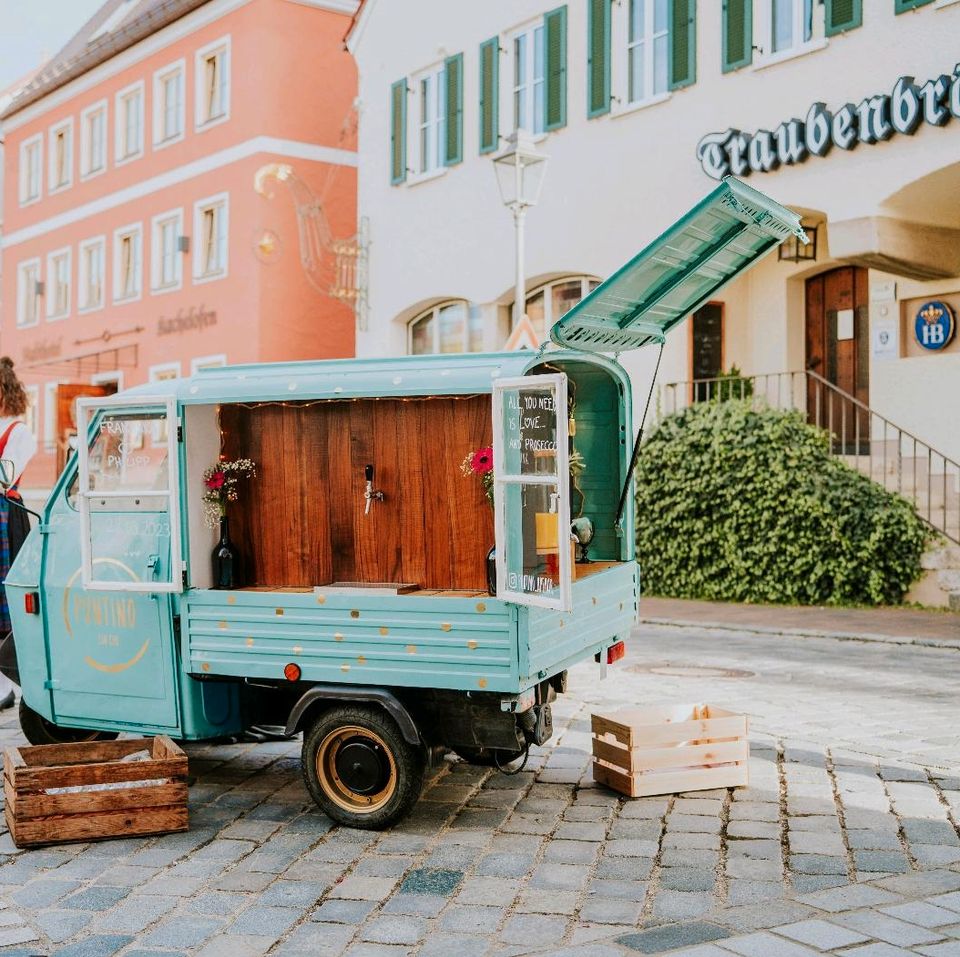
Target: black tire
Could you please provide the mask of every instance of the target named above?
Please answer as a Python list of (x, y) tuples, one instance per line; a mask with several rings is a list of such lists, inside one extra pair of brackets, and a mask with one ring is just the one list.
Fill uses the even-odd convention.
[(49, 721), (29, 707), (21, 698), (19, 705), (19, 721), (23, 734), (32, 745), (42, 745), (115, 740), (118, 736), (118, 732), (111, 732), (59, 727)]
[(483, 767), (505, 767), (523, 756), (523, 751), (511, 751), (500, 749), (493, 749), (477, 747), (459, 746), (452, 749), (456, 755), (467, 763)]
[(305, 730), (302, 751), (302, 770), (307, 789), (321, 810), (336, 822), (354, 828), (378, 830), (388, 827), (406, 815), (418, 800), (422, 787), (426, 762), (423, 748), (408, 743), (391, 717), (377, 707), (337, 706), (320, 714), (310, 727)]

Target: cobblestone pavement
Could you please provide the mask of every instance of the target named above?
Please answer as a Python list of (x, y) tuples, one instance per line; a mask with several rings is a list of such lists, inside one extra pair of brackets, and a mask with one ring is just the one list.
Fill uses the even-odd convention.
[[(956, 726), (960, 657), (955, 650), (644, 627), (632, 641), (628, 658), (599, 683), (597, 666), (585, 665), (572, 672), (571, 692), (555, 705), (556, 735), (548, 747), (534, 751), (526, 771), (511, 777), (450, 760), (433, 776), (413, 816), (392, 830), (377, 834), (335, 827), (310, 804), (299, 774), (299, 743), (191, 745), (191, 830), (185, 834), (18, 852), (4, 833), (0, 841), (0, 954), (55, 954), (72, 956), (196, 954), (209, 957), (321, 955), (568, 955), (683, 954), (687, 957), (799, 957), (826, 952), (871, 957), (960, 955), (960, 734)], [(751, 787), (630, 801), (592, 784), (589, 768), (590, 712), (655, 701), (706, 701), (751, 715)], [(7, 711), (0, 723), (3, 744), (21, 741), (15, 720)]]

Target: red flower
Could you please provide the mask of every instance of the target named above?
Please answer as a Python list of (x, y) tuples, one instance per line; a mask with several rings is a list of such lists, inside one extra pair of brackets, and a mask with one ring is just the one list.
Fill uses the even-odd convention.
[(473, 455), (471, 461), (471, 467), (474, 473), (482, 475), (493, 471), (493, 450), (489, 447), (478, 449)]
[(206, 480), (206, 487), (211, 490), (216, 490), (222, 488), (224, 484), (225, 477), (223, 471), (219, 471), (214, 473), (211, 477)]

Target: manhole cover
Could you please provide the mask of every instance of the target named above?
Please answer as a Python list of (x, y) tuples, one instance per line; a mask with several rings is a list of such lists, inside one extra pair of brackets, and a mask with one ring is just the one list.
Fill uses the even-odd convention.
[(678, 677), (705, 678), (749, 678), (755, 674), (749, 670), (685, 665), (661, 664), (652, 666), (638, 665), (628, 666), (626, 670), (636, 673), (653, 674)]

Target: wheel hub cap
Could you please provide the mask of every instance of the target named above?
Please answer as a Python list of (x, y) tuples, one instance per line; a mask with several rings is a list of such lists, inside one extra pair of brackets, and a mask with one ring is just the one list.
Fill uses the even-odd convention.
[(389, 776), (389, 765), (382, 751), (374, 742), (357, 737), (343, 743), (336, 754), (335, 765), (338, 777), (351, 791), (357, 794), (367, 795), (376, 793), (382, 790)]

